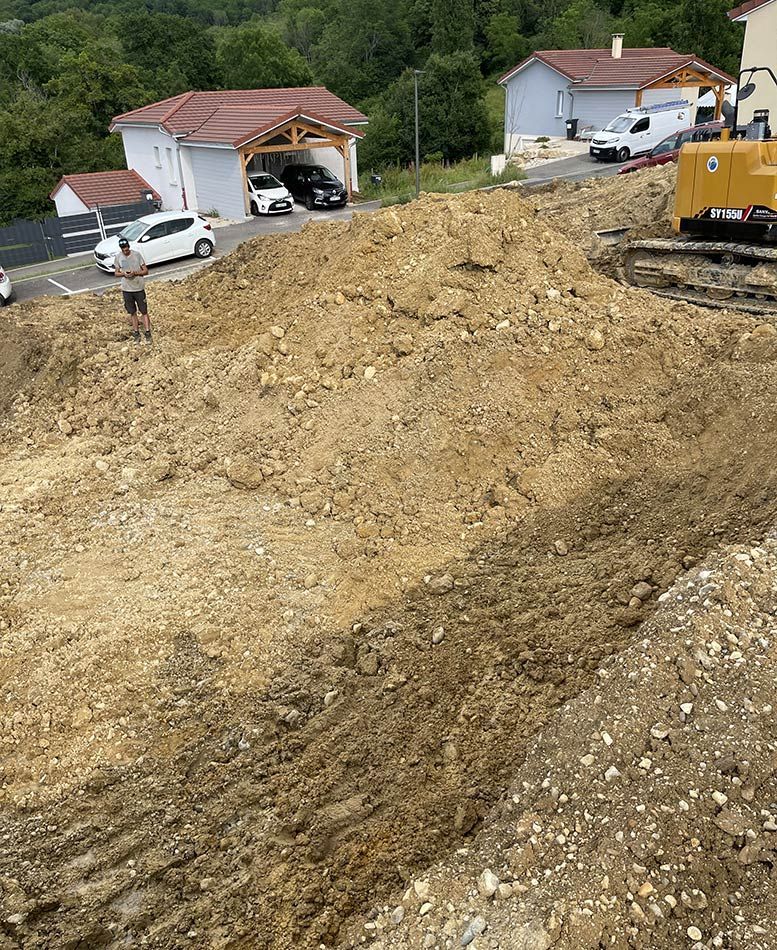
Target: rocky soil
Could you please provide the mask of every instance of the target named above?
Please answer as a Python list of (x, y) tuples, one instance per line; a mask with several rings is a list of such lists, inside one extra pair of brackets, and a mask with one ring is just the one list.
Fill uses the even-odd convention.
[[(710, 783), (739, 808), (733, 780), (768, 775), (768, 717), (744, 720), (719, 753), (742, 752), (718, 781), (702, 730), (710, 693), (701, 660), (678, 686), (679, 644), (649, 677), (641, 672), (667, 635), (655, 606), (701, 580), (700, 569), (729, 571), (726, 551), (751, 552), (770, 534), (776, 511), (777, 332), (767, 321), (673, 303), (621, 287), (591, 269), (570, 221), (506, 192), (443, 198), (252, 242), (182, 284), (149, 286), (157, 343), (149, 349), (128, 344), (117, 297), (54, 299), (4, 310), (0, 386), (0, 718), (0, 948), (336, 947), (375, 938), (402, 946), (456, 946), (479, 917), (487, 928), (471, 945), (517, 947), (525, 923), (558, 943), (581, 913), (602, 945), (675, 948), (679, 923), (703, 929), (700, 940), (754, 938), (767, 864), (757, 857), (742, 870), (722, 832), (666, 844), (679, 830), (713, 815)], [(757, 590), (742, 606), (739, 676), (761, 675), (766, 601)], [(715, 626), (717, 601), (706, 591), (689, 629), (675, 636), (732, 645)], [(768, 836), (748, 809), (733, 843), (769, 855)], [(623, 821), (630, 838), (589, 837), (584, 800), (594, 828)], [(716, 878), (679, 874), (681, 844)], [(686, 920), (681, 888), (703, 890), (708, 906)], [(772, 554), (768, 544), (747, 568), (754, 588)], [(770, 702), (756, 678), (739, 684), (754, 704)], [(511, 834), (516, 852), (531, 842), (525, 868), (505, 857)], [(633, 712), (618, 676), (638, 680)], [(759, 784), (750, 803), (771, 809)], [(656, 767), (673, 777), (655, 790)], [(673, 797), (684, 781), (686, 813)], [(583, 878), (598, 887), (581, 898)], [(668, 737), (649, 735), (660, 720)]]

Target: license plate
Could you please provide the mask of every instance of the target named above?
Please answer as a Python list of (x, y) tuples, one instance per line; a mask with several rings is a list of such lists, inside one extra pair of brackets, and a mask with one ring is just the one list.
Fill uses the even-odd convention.
[(288, 202), (282, 201), (284, 202), (279, 202), (276, 204), (276, 208), (279, 208), (284, 209), (289, 207)]

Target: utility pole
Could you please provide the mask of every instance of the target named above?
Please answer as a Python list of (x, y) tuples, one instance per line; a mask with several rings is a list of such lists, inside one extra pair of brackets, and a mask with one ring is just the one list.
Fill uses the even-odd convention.
[(419, 119), (418, 96), (418, 76), (424, 71), (413, 69), (414, 79), (414, 104), (415, 126), (415, 167), (416, 189), (416, 199), (420, 194), (420, 156), (419, 133)]

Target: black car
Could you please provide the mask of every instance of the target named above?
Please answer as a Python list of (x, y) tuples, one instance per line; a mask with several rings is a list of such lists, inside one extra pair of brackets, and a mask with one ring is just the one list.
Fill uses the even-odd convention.
[(312, 210), (317, 207), (342, 207), (348, 202), (348, 192), (342, 182), (334, 176), (332, 172), (324, 166), (295, 164), (285, 167), (280, 177), (282, 182), (295, 198), (304, 202), (307, 209)]

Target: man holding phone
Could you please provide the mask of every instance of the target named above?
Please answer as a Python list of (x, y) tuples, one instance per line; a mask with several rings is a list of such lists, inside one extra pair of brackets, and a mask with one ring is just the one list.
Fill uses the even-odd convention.
[(119, 237), (119, 253), (114, 260), (114, 272), (116, 277), (120, 277), (125, 309), (130, 317), (134, 342), (140, 344), (140, 335), (138, 313), (143, 319), (145, 343), (152, 344), (151, 329), (145, 290), (145, 277), (148, 273), (146, 262), (140, 253), (131, 249), (127, 238)]

